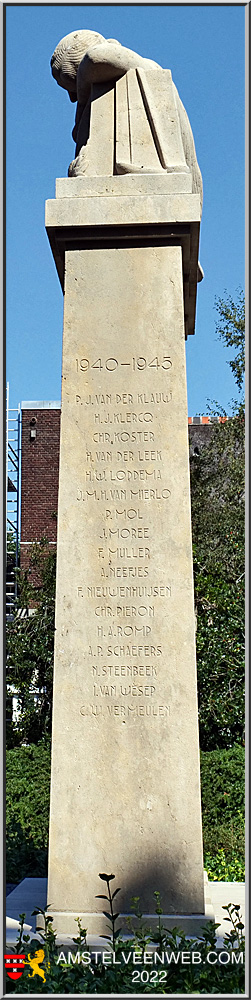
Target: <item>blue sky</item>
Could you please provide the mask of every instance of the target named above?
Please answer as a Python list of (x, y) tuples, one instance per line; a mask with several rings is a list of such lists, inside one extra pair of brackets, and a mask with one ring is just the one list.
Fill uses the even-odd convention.
[(200, 260), (205, 273), (204, 281), (198, 286), (196, 334), (187, 341), (188, 414), (207, 413), (207, 399), (217, 399), (229, 413), (231, 400), (237, 393), (227, 359), (230, 355), (216, 337), (214, 296), (235, 295), (237, 287), (244, 287), (244, 37), (245, 7), (240, 5), (90, 5), (8, 5), (6, 12), (7, 105), (6, 110), (7, 144), (7, 379), (10, 384), (10, 407), (16, 407), (21, 400), (60, 400), (63, 309), (63, 297), (44, 225), (44, 206), (46, 198), (54, 198), (55, 178), (67, 176), (68, 166), (74, 155), (74, 145), (71, 135), (76, 111), (66, 92), (57, 86), (50, 73), (50, 58), (57, 43), (68, 32), (81, 28), (93, 29), (108, 37), (117, 38), (123, 44), (169, 68), (189, 116), (194, 135), (198, 160), (203, 176), (204, 200), (200, 246)]

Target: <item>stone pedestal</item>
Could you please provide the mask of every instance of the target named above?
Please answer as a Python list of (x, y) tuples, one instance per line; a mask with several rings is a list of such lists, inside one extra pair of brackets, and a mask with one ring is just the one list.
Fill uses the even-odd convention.
[(107, 933), (102, 901), (94, 898), (102, 889), (99, 872), (114, 873), (122, 890), (118, 897), (118, 910), (128, 915), (132, 896), (139, 895), (145, 919), (154, 925), (154, 891), (160, 891), (165, 920), (194, 932), (205, 920), (202, 850), (191, 535), (185, 359), (185, 335), (194, 332), (200, 210), (198, 195), (191, 193), (191, 177), (186, 172), (177, 174), (83, 178), (57, 181), (57, 197), (46, 205), (46, 225), (65, 298), (64, 317), (55, 658), (48, 900), (57, 930), (73, 934), (78, 915), (90, 934)]

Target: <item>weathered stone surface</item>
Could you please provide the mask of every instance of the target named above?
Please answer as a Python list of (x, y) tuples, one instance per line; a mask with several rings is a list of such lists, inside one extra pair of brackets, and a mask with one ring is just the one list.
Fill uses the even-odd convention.
[(57, 198), (46, 202), (46, 226), (59, 277), (64, 290), (65, 247), (79, 248), (110, 245), (133, 245), (143, 239), (157, 243), (177, 243), (182, 246), (185, 336), (194, 334), (198, 270), (198, 256), (200, 213), (200, 196), (187, 192), (187, 184), (191, 188), (191, 173), (184, 174), (179, 172), (170, 174), (164, 172), (160, 175), (140, 174), (109, 177), (78, 177), (70, 179), (57, 179)]
[(191, 195), (188, 200), (183, 193), (172, 195), (155, 195), (154, 198), (147, 194), (140, 196), (136, 193), (131, 195), (119, 194), (114, 198), (109, 196), (102, 198), (99, 195), (84, 199), (78, 198), (74, 207), (74, 219), (72, 198), (64, 197), (62, 206), (58, 200), (47, 200), (46, 217), (48, 227), (58, 226), (60, 221), (62, 208), (63, 212), (64, 225), (68, 227), (74, 223), (75, 227), (106, 225), (154, 224), (176, 223), (182, 216), (184, 223), (192, 223), (195, 219), (199, 220), (199, 200), (198, 195)]
[(142, 246), (66, 251), (60, 478), (59, 491), (57, 591), (49, 873), (48, 898), (59, 930), (73, 933), (74, 917), (81, 915), (90, 933), (105, 933), (105, 922), (93, 900), (100, 890), (99, 871), (114, 871), (121, 886), (120, 911), (129, 913), (131, 897), (139, 894), (144, 912), (152, 922), (154, 891), (161, 891), (164, 911), (175, 922), (178, 913), (188, 927), (190, 914), (203, 923), (204, 901), (199, 778), (198, 735), (189, 488), (183, 297), (182, 255), (180, 246)]
[(126, 195), (155, 195), (159, 194), (164, 195), (169, 194), (188, 193), (192, 193), (192, 180), (191, 173), (166, 173), (162, 172), (161, 174), (126, 174), (122, 176), (82, 176), (71, 178), (58, 178), (56, 181), (56, 198), (78, 198), (98, 196), (111, 196), (114, 198), (118, 196), (124, 197)]

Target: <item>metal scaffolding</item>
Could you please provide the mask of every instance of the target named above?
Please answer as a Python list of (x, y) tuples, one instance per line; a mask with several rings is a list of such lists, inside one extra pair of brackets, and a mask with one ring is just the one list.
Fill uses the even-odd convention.
[(20, 405), (15, 409), (9, 409), (9, 383), (7, 383), (6, 394), (6, 615), (7, 619), (13, 616), (15, 610), (17, 599), (17, 576), (16, 572), (19, 562), (20, 509), (20, 448), (21, 420)]

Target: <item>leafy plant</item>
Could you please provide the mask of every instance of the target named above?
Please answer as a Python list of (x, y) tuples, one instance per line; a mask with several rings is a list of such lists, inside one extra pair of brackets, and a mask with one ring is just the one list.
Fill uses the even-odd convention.
[(47, 542), (44, 538), (39, 544), (34, 544), (30, 558), (30, 571), (18, 572), (18, 584), (19, 594), (18, 605), (13, 619), (7, 623), (6, 636), (7, 665), (6, 670), (7, 690), (15, 690), (18, 701), (19, 718), (17, 722), (8, 720), (7, 729), (7, 747), (19, 746), (25, 743), (38, 743), (43, 737), (50, 738), (51, 729), (53, 671), (55, 600), (55, 579), (56, 553), (49, 551)]
[(226, 422), (213, 427), (211, 440), (198, 457), (191, 459), (192, 532), (193, 536), (195, 601), (197, 624), (196, 638), (199, 706), (200, 742), (202, 750), (232, 747), (235, 743), (244, 744), (244, 676), (245, 636), (244, 614), (245, 606), (244, 575), (244, 416), (241, 408), (238, 413)]
[(245, 749), (237, 744), (229, 749), (214, 750), (210, 752), (201, 752), (200, 757), (202, 803), (203, 815), (203, 824), (212, 827), (224, 823), (229, 823), (235, 820), (239, 822), (244, 819), (245, 799)]
[(236, 857), (232, 854), (226, 856), (224, 849), (220, 848), (215, 857), (211, 857), (207, 852), (204, 856), (204, 864), (208, 877), (210, 881), (224, 881), (226, 882), (245, 881), (245, 860)]
[[(98, 875), (100, 879), (106, 882), (107, 886), (108, 896), (104, 895), (97, 895), (96, 898), (107, 900), (110, 906), (110, 912), (106, 911), (103, 911), (104, 915), (106, 916), (111, 923), (112, 927), (112, 943), (113, 949), (115, 952), (116, 939), (119, 935), (120, 931), (115, 929), (115, 924), (120, 915), (119, 912), (114, 913), (113, 908), (113, 901), (117, 893), (121, 891), (119, 887), (111, 894), (110, 887), (110, 882), (116, 877), (112, 874), (108, 876), (105, 872)], [(110, 940), (110, 936), (102, 935), (106, 940)]]
[(228, 916), (224, 919), (232, 924), (230, 932), (225, 934), (225, 940), (230, 941), (228, 942), (234, 946), (237, 942), (238, 947), (242, 948), (244, 941), (244, 937), (243, 933), (244, 929), (244, 925), (241, 920), (240, 909), (240, 904), (232, 904), (230, 903), (222, 907), (222, 908), (228, 912)]
[[(87, 958), (87, 964), (72, 963), (64, 957), (59, 957), (57, 938), (52, 928), (52, 920), (46, 912), (37, 908), (36, 912), (43, 916), (44, 927), (41, 933), (45, 955), (46, 981), (36, 980), (36, 993), (86, 995), (94, 993), (109, 995), (144, 993), (183, 995), (198, 993), (225, 995), (242, 994), (245, 990), (243, 961), (244, 955), (244, 926), (241, 919), (239, 905), (229, 903), (224, 908), (228, 914), (227, 919), (231, 926), (219, 950), (227, 955), (227, 962), (222, 965), (217, 957), (217, 924), (211, 922), (206, 925), (199, 939), (187, 937), (179, 926), (168, 931), (159, 920), (157, 930), (146, 938), (142, 926), (128, 942), (121, 935), (115, 939), (116, 948), (111, 955), (115, 955), (117, 964), (115, 968), (106, 966), (101, 962), (95, 963), (93, 954), (87, 950), (83, 953)], [(34, 993), (34, 986), (25, 967), (22, 979), (14, 984), (7, 979), (7, 992), (22, 994)], [(21, 926), (15, 950), (16, 954), (24, 951), (28, 945), (30, 955), (37, 950), (37, 942), (23, 935), (24, 914), (22, 914)], [(155, 967), (149, 970), (148, 965), (153, 951), (146, 952), (147, 944), (151, 944), (156, 952), (164, 953), (166, 958), (165, 970), (161, 964), (159, 974)], [(83, 944), (86, 949), (86, 934), (78, 919), (79, 935), (74, 941), (78, 948)], [(160, 894), (155, 892), (156, 911), (160, 918), (162, 912)], [(111, 876), (103, 875), (108, 887), (108, 897), (111, 911), (112, 898), (110, 892)], [(135, 897), (133, 905), (139, 913), (139, 898)], [(140, 956), (135, 967), (133, 957), (135, 953)], [(182, 956), (185, 952), (188, 960), (183, 964)], [(213, 964), (207, 960), (213, 952)], [(113, 934), (108, 941), (113, 942)], [(119, 961), (123, 954), (124, 961)]]
[(47, 876), (47, 861), (50, 783), (50, 744), (43, 740), (38, 745), (8, 750), (6, 754), (6, 871), (7, 881), (15, 883), (28, 876)]
[(215, 302), (215, 306), (219, 316), (216, 328), (219, 338), (223, 340), (227, 348), (234, 348), (235, 354), (233, 358), (228, 361), (235, 379), (238, 389), (241, 392), (243, 388), (245, 369), (245, 302), (244, 293), (241, 288), (237, 293), (236, 302), (229, 294), (226, 299), (217, 296)]
[(44, 947), (46, 966), (47, 970), (49, 970), (51, 961), (55, 958), (56, 944), (56, 934), (53, 928), (52, 923), (53, 919), (47, 911), (50, 909), (50, 904), (48, 904), (45, 912), (44, 908), (37, 907), (32, 911), (32, 915), (41, 915), (42, 919), (42, 927), (37, 926), (37, 931), (42, 939)]
[(209, 753), (201, 753), (201, 780), (204, 863), (210, 879), (222, 881), (243, 881), (245, 869), (245, 752), (243, 747), (236, 745), (228, 750), (216, 750)]
[[(245, 523), (244, 519), (245, 465), (244, 432), (245, 417), (243, 395), (241, 401), (232, 404), (232, 416), (212, 426), (209, 443), (202, 449), (199, 456), (193, 456), (190, 462), (195, 599), (197, 622), (197, 653), (200, 741), (202, 750), (230, 747), (235, 743), (244, 744), (244, 567)], [(244, 379), (245, 329), (244, 292), (238, 292), (236, 302), (230, 297), (216, 299), (216, 308), (219, 316), (216, 328), (218, 335), (229, 349), (234, 349), (234, 354), (229, 362), (238, 390), (242, 393)], [(226, 412), (216, 403), (210, 413), (226, 418)]]

